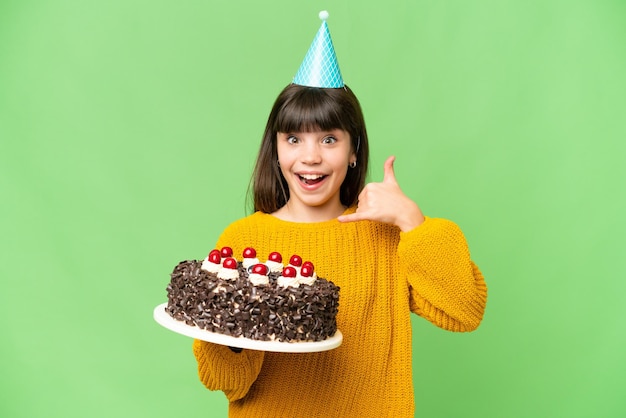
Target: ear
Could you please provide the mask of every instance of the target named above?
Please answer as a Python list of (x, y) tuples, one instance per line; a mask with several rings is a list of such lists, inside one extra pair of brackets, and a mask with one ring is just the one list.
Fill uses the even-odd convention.
[(357, 160), (357, 157), (355, 152), (353, 151), (351, 151), (349, 159), (349, 163), (350, 165), (354, 164)]
[(354, 163), (357, 159), (357, 155), (360, 145), (360, 138), (361, 137), (357, 138), (356, 146), (355, 143), (351, 141), (352, 147), (351, 145), (351, 150), (350, 154), (349, 161), (350, 164)]

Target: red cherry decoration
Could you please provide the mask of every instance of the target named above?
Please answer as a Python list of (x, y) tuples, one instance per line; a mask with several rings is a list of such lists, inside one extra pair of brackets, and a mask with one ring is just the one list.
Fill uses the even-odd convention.
[(231, 257), (227, 258), (226, 258), (223, 263), (223, 267), (229, 269), (237, 269), (238, 267), (238, 265), (237, 260)]
[(312, 277), (314, 272), (313, 266), (312, 263), (307, 264), (309, 265), (303, 265), (301, 269), (300, 274), (304, 277)]
[(295, 268), (290, 266), (288, 266), (284, 268), (282, 274), (283, 277), (294, 278), (296, 277), (297, 272)]
[(313, 273), (314, 269), (314, 266), (312, 262), (308, 261), (307, 261), (302, 264), (302, 268), (306, 268), (304, 267), (310, 268), (310, 269)]
[(299, 256), (294, 254), (294, 255), (291, 256), (289, 264), (294, 266), (296, 267), (300, 267), (302, 264), (302, 258)]
[(233, 251), (231, 247), (222, 247), (221, 252), (221, 256), (224, 258), (232, 257), (233, 255)]
[(208, 260), (212, 263), (216, 264), (220, 264), (221, 262), (221, 255), (219, 250), (215, 249), (210, 252), (208, 256)]
[(254, 248), (248, 247), (244, 249), (243, 253), (243, 257), (246, 258), (255, 258), (256, 256), (256, 251)]
[(269, 272), (269, 268), (264, 264), (255, 264), (252, 268), (252, 273), (262, 275), (267, 275)]
[(272, 252), (271, 254), (270, 252), (268, 259), (271, 261), (279, 263), (282, 263), (282, 255), (278, 252)]

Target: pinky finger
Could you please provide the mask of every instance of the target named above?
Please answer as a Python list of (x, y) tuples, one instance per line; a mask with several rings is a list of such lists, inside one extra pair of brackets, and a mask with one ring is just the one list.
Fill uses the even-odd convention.
[(359, 214), (355, 213), (347, 215), (342, 215), (337, 218), (339, 222), (346, 223), (359, 221), (363, 219)]

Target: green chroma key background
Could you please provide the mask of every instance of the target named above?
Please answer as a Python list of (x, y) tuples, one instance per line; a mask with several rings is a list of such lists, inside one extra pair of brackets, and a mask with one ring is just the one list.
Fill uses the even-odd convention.
[(414, 382), (418, 417), (620, 417), (626, 415), (626, 345), (625, 190), (626, 4), (621, 0), (441, 1), (230, 1), (138, 1), (3, 0), (0, 4), (0, 327), (0, 417), (105, 417), (226, 416), (227, 404), (223, 393), (206, 391), (197, 378), (190, 340), (160, 327), (152, 319), (152, 308), (166, 300), (165, 287), (174, 264), (184, 259), (205, 257), (226, 224), (246, 214), (246, 189), (266, 119), (275, 96), (292, 79), (320, 23), (317, 13), (325, 9), (344, 79), (355, 90), (364, 108), (372, 145), (371, 180), (381, 180), (384, 159), (397, 154), (396, 173), (403, 190), (420, 204), (427, 215), (453, 219), (464, 229), (474, 258), (486, 275), (490, 292), (485, 321), (474, 334), (450, 334), (414, 317)]

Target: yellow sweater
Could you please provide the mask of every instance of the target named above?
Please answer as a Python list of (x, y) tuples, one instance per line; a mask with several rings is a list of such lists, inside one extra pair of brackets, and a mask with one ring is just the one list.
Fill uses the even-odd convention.
[(295, 223), (280, 220), (270, 215), (258, 212), (229, 225), (215, 247), (229, 246), (239, 255), (247, 245), (254, 247), (261, 261), (265, 261), (270, 252), (277, 251), (287, 257), (296, 254), (314, 263), (318, 275), (332, 281), (341, 288), (337, 325), (343, 334), (343, 344), (336, 349), (318, 353), (279, 353), (245, 350), (238, 354), (223, 346), (195, 340), (193, 350), (197, 360), (200, 379), (209, 390), (222, 390), (230, 401), (229, 417), (343, 418), (392, 417), (414, 417), (410, 311), (414, 312), (442, 328), (452, 331), (471, 331), (477, 328), (482, 318), (486, 302), (487, 290), (482, 274), (471, 261), (465, 238), (456, 224), (443, 219), (429, 218), (419, 227), (405, 234), (393, 226), (369, 221), (341, 223), (336, 220), (318, 223)]

